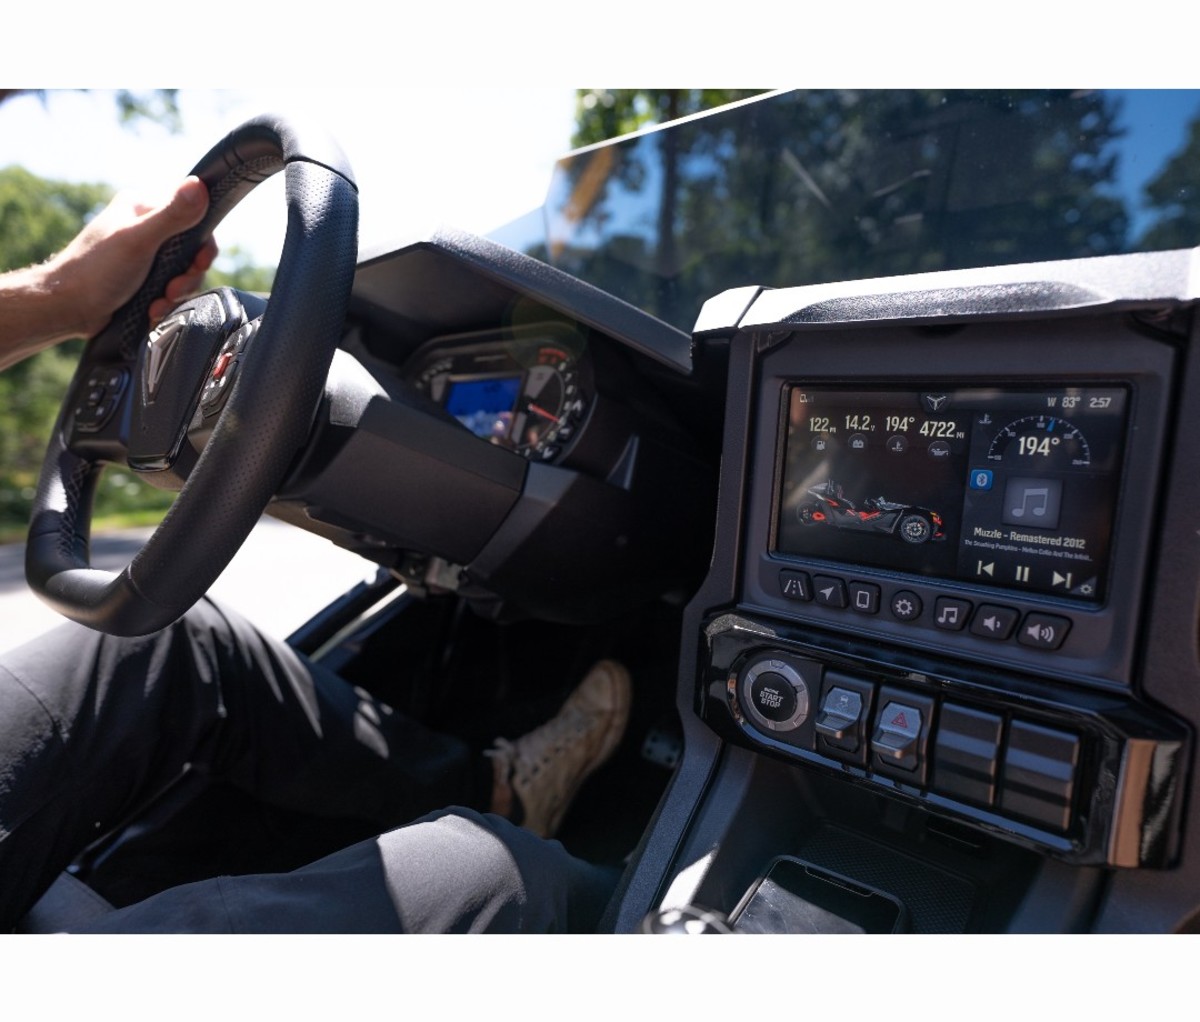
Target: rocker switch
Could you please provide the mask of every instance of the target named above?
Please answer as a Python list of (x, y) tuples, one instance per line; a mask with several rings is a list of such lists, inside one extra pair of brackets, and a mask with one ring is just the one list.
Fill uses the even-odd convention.
[(879, 716), (877, 727), (871, 739), (871, 750), (882, 759), (902, 769), (913, 770), (918, 764), (918, 744), (921, 736), (922, 716), (918, 708), (896, 702), (888, 702)]
[(859, 723), (862, 712), (862, 698), (860, 694), (840, 687), (834, 687), (827, 692), (815, 725), (816, 731), (833, 742), (843, 743)]
[(817, 752), (843, 762), (865, 767), (868, 759), (868, 724), (874, 700), (875, 686), (869, 679), (830, 669), (826, 673), (814, 726)]

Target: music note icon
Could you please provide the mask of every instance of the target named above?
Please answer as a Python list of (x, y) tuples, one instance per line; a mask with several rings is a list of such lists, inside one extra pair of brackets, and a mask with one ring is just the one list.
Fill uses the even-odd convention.
[[(1028, 511), (1038, 517), (1044, 517), (1047, 511), (1049, 491), (1047, 487), (1025, 489), (1021, 499), (1021, 506), (1011, 508), (1010, 513), (1013, 517), (1022, 518)], [(1031, 509), (1029, 505), (1032, 500), (1041, 502)]]
[(969, 601), (953, 599), (946, 597), (939, 597), (935, 606), (934, 624), (938, 628), (957, 631), (965, 627), (971, 608)]
[(1058, 527), (1062, 498), (1063, 483), (1059, 480), (1031, 477), (1009, 478), (1005, 487), (1002, 519), (1005, 524), (1030, 526), (1040, 529), (1054, 529)]

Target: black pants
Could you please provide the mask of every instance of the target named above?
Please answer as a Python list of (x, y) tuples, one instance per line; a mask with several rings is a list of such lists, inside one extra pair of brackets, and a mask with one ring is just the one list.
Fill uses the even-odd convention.
[(292, 874), (215, 879), (174, 889), (107, 917), (105, 927), (140, 931), (233, 930), (272, 932), (444, 931), (494, 928), (587, 929), (598, 917), (615, 878), (500, 820), (469, 811), (437, 813), (449, 804), (486, 805), (469, 748), (450, 736), (432, 732), (263, 636), (241, 619), (204, 600), (180, 622), (149, 638), (120, 640), (69, 624), (6, 655), (0, 663), (0, 933), (10, 928), (84, 846), (146, 804), (189, 769), (202, 769), (271, 804), (315, 814), (371, 820), (382, 829), (435, 812), (419, 823), (344, 850)]

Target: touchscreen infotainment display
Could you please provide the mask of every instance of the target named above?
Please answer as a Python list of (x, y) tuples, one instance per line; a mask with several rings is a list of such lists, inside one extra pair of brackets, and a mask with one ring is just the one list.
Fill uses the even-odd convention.
[(1129, 393), (1123, 385), (899, 390), (845, 390), (796, 384), (786, 389), (786, 435), (775, 546), (776, 552), (1099, 602), (1105, 595)]

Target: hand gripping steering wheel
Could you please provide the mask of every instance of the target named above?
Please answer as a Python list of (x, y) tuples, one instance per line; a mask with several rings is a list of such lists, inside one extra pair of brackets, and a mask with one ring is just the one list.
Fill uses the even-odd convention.
[[(179, 618), (205, 593), (242, 544), (284, 478), (289, 465), (305, 444), (343, 326), (357, 257), (358, 197), (352, 171), (337, 145), (325, 136), (269, 116), (244, 123), (211, 150), (191, 171), (207, 185), (211, 202), (203, 222), (163, 244), (141, 289), (87, 346), (56, 423), (42, 468), (26, 551), (26, 574), (33, 591), (65, 617), (116, 636), (148, 634)], [(264, 314), (227, 288), (183, 304), (146, 337), (147, 310), (169, 280), (184, 271), (211, 230), (256, 185), (281, 169), (285, 172), (288, 225), (271, 298)], [(129, 564), (117, 574), (90, 567), (89, 541), (92, 497), (102, 464), (123, 461), (136, 471), (172, 479), (167, 488), (182, 487), (168, 514)]]

